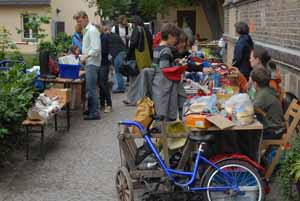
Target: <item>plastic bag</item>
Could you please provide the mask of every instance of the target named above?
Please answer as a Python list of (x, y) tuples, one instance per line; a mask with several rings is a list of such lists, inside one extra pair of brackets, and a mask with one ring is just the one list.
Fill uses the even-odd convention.
[[(148, 97), (143, 97), (137, 104), (137, 110), (134, 119), (134, 121), (141, 123), (146, 129), (152, 121), (152, 115), (154, 115), (155, 110), (153, 101)], [(139, 131), (135, 126), (132, 131), (133, 134), (141, 133)]]
[(213, 114), (217, 112), (218, 110), (216, 104), (217, 104), (217, 100), (216, 95), (211, 95), (213, 96), (200, 96), (202, 97), (196, 96), (192, 98), (193, 99), (188, 100), (184, 103), (183, 110), (183, 120), (185, 120), (185, 116), (186, 116), (189, 114), (195, 114), (208, 113)]
[(253, 123), (254, 119), (254, 108), (249, 96), (245, 93), (241, 93), (233, 96), (228, 100), (225, 103), (225, 109), (227, 113), (231, 116), (234, 122), (240, 125), (247, 125)]

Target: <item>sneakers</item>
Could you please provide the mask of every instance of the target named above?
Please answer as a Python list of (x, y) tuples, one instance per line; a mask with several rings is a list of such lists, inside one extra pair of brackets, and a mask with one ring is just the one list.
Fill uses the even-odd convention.
[(104, 113), (108, 113), (112, 112), (112, 107), (111, 106), (107, 106), (106, 108), (105, 106)]

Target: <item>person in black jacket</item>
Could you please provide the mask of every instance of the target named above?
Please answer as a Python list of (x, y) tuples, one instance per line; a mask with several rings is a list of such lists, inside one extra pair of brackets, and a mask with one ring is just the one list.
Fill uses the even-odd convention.
[(102, 110), (103, 108), (104, 113), (108, 113), (112, 111), (112, 104), (111, 95), (108, 82), (109, 78), (109, 66), (110, 64), (108, 56), (109, 56), (109, 26), (103, 25), (105, 26), (100, 27), (100, 31), (101, 35), (100, 34), (101, 42), (101, 65), (99, 70), (99, 74), (98, 79), (99, 77), (100, 99), (100, 104)]
[(235, 24), (236, 32), (239, 36), (239, 38), (235, 46), (233, 60), (233, 66), (238, 68), (241, 73), (248, 79), (249, 79), (250, 73), (252, 69), (250, 63), (250, 55), (254, 45), (253, 41), (250, 35), (249, 34), (249, 27), (246, 23), (242, 22), (239, 22)]
[[(132, 21), (134, 26), (130, 41), (130, 43), (127, 55), (127, 59), (129, 60), (133, 60), (137, 61), (137, 66), (139, 70), (140, 70), (146, 67), (150, 67), (151, 63), (152, 63), (153, 53), (152, 45), (153, 45), (152, 35), (148, 29), (144, 27), (144, 24), (142, 20), (139, 16), (134, 16)], [(137, 51), (144, 55), (142, 57), (142, 62), (139, 61), (139, 58), (136, 56), (141, 54), (137, 54)], [(145, 44), (147, 45), (145, 48)], [(147, 41), (144, 40), (146, 39)]]

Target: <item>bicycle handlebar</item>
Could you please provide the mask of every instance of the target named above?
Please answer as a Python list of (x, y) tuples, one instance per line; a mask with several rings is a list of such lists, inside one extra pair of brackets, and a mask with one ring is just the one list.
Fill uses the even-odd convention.
[(146, 131), (144, 127), (139, 123), (135, 121), (127, 120), (123, 121), (120, 121), (119, 123), (120, 125), (133, 126), (137, 127), (141, 132), (142, 133), (144, 133)]

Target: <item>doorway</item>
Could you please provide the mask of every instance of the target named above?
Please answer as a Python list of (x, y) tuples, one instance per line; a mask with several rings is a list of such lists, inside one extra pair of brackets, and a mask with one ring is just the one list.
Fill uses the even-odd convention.
[(186, 23), (187, 23), (187, 24), (192, 30), (195, 35), (196, 31), (196, 11), (177, 11), (177, 19), (178, 25), (181, 29), (184, 23)]

